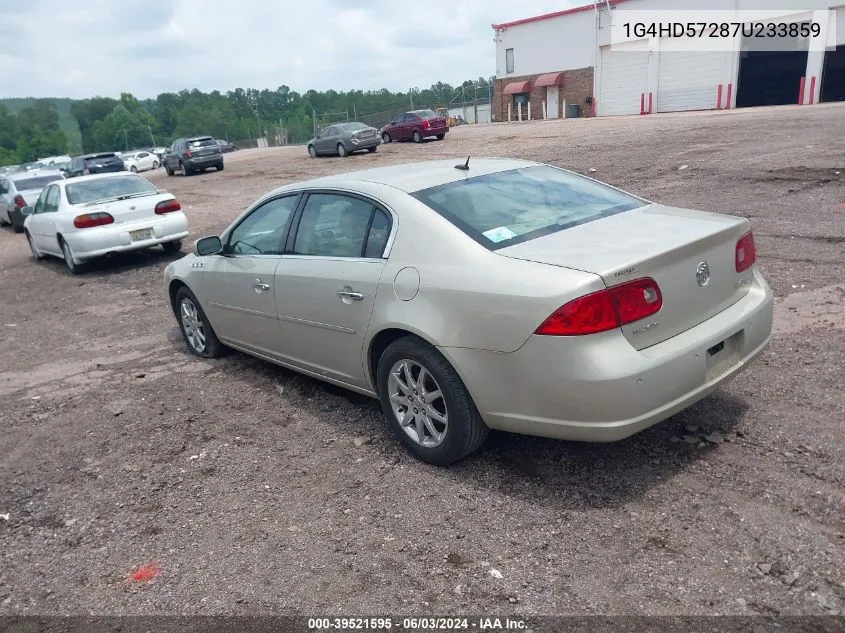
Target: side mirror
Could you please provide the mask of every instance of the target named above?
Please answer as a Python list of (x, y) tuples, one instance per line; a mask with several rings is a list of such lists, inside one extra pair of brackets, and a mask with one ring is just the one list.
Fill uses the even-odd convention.
[(29, 215), (33, 213), (34, 209), (32, 206), (24, 206), (20, 211), (23, 216)]
[(196, 242), (195, 247), (196, 254), (200, 256), (213, 255), (221, 252), (223, 249), (222, 240), (217, 236), (208, 236), (200, 239)]

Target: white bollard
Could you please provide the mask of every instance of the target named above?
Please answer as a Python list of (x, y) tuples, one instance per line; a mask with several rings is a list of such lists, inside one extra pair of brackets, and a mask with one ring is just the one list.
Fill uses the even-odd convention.
[(512, 122), (512, 104), (510, 103), (508, 103), (508, 122)]
[(527, 120), (531, 121), (531, 103), (529, 100), (527, 108)]
[(547, 121), (547, 104), (545, 100), (543, 100), (542, 103), (542, 107), (543, 119)]
[(521, 122), (522, 122), (522, 112), (521, 101), (518, 105), (517, 109), (518, 111), (518, 121)]

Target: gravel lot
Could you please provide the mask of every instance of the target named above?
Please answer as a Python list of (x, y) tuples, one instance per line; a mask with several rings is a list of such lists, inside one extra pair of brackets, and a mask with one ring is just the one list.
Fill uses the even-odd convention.
[[(371, 614), (825, 614), (845, 610), (845, 398), (841, 383), (845, 361), (845, 104), (456, 128), (441, 143), (383, 145), (375, 155), (309, 160), (303, 147), (243, 151), (226, 156), (226, 171), (183, 178), (156, 173), (149, 179), (170, 189), (186, 205), (194, 237), (219, 231), (259, 195), (282, 183), (340, 171), (430, 158), (499, 155), (541, 160), (592, 175), (662, 203), (746, 215), (754, 225), (761, 267), (777, 294), (776, 334), (766, 354), (741, 377), (688, 411), (621, 443), (594, 446), (494, 433), (481, 452), (446, 470), (412, 460), (390, 436), (376, 403), (236, 353), (216, 362), (189, 357), (163, 295), (162, 270), (173, 259), (158, 250), (111, 260), (81, 277), (71, 277), (60, 260), (34, 264), (24, 239), (5, 228), (0, 233), (0, 613)], [(161, 573), (153, 582), (128, 581), (131, 571), (155, 560)]]

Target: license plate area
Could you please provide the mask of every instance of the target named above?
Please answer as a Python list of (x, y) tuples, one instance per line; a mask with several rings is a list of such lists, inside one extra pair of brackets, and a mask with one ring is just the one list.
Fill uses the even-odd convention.
[(708, 382), (716, 379), (741, 362), (741, 354), (743, 346), (744, 329), (730, 337), (710, 347), (706, 352), (707, 378)]
[(145, 229), (141, 229), (133, 231), (129, 233), (131, 241), (135, 242), (138, 241), (142, 241), (152, 239), (152, 229), (149, 228)]

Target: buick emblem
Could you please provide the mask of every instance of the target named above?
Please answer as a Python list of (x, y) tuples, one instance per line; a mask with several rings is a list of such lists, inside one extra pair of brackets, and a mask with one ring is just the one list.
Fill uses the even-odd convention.
[(699, 286), (703, 287), (707, 286), (710, 280), (711, 275), (708, 263), (705, 261), (703, 261), (698, 264), (696, 271), (696, 279)]

